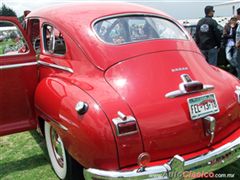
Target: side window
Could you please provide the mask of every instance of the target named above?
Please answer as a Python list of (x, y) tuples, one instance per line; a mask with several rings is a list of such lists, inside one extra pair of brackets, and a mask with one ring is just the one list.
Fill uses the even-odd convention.
[(52, 26), (47, 24), (46, 23), (43, 27), (43, 36), (44, 48), (45, 52), (47, 52), (51, 54), (62, 55), (64, 55), (66, 52), (66, 47), (63, 35), (62, 34), (59, 30)]
[(18, 55), (27, 53), (29, 50), (28, 46), (21, 32), (16, 25), (10, 22), (6, 21), (0, 21), (0, 56)]
[(28, 23), (27, 24), (27, 31), (36, 54), (39, 54), (40, 52), (40, 23), (38, 19), (30, 19)]

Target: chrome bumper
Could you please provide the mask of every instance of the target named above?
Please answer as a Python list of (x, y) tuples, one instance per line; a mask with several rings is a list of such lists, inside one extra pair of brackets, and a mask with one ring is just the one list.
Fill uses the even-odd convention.
[(222, 146), (221, 147), (201, 156), (185, 161), (181, 156), (177, 155), (172, 158), (169, 162), (163, 165), (158, 166), (146, 167), (144, 172), (138, 172), (138, 168), (132, 171), (108, 171), (90, 168), (88, 169), (84, 169), (84, 176), (86, 180), (92, 180), (90, 179), (99, 180), (101, 179), (106, 180), (125, 180), (129, 179), (133, 180), (146, 179), (182, 179), (184, 175), (184, 172), (190, 171), (193, 172), (212, 172), (225, 166), (239, 159), (240, 159), (240, 137), (235, 140), (229, 143)]

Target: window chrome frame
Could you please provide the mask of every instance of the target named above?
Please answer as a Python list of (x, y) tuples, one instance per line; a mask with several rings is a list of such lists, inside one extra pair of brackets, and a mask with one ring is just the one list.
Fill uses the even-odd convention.
[(40, 28), (41, 28), (40, 33), (42, 38), (41, 42), (42, 48), (42, 53), (49, 56), (51, 55), (52, 56), (63, 58), (66, 56), (68, 50), (67, 45), (66, 41), (65, 43), (65, 37), (64, 40), (66, 50), (64, 54), (58, 54), (53, 52), (52, 54), (49, 50), (46, 50), (45, 41), (44, 31), (44, 27), (47, 25), (51, 26), (54, 29), (58, 29), (56, 30), (62, 33), (62, 31), (58, 30), (60, 29), (56, 27), (56, 26), (49, 22), (43, 22)]

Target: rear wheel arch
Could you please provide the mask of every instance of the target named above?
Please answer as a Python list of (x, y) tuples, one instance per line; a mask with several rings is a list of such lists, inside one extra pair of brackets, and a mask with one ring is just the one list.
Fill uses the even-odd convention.
[(46, 144), (48, 152), (52, 167), (55, 173), (60, 179), (67, 180), (83, 178), (83, 168), (68, 152), (65, 147), (60, 135), (58, 134), (57, 129), (56, 129), (52, 126), (50, 122), (44, 121), (44, 133), (46, 141)]
[[(35, 105), (37, 113), (39, 116), (39, 127), (44, 135), (44, 122), (46, 121), (51, 123), (55, 127), (57, 132), (62, 136), (62, 140), (66, 150), (73, 157), (82, 165), (87, 168), (90, 167), (97, 167), (99, 166), (106, 169), (112, 167), (119, 169), (117, 151), (113, 133), (106, 115), (91, 96), (83, 90), (67, 81), (54, 77), (50, 77), (42, 80), (36, 90), (35, 97)], [(90, 106), (87, 114), (82, 116), (76, 113), (75, 106), (80, 100), (86, 102)], [(101, 157), (100, 148), (103, 148), (105, 153), (110, 158), (103, 163), (100, 161)], [(104, 147), (103, 135), (108, 137), (107, 139), (110, 143), (109, 148)], [(99, 132), (101, 135), (100, 142), (95, 139), (99, 136)], [(106, 152), (110, 147), (113, 151), (107, 154)], [(67, 128), (66, 132), (61, 126), (62, 125)], [(99, 149), (96, 144), (101, 144)], [(89, 144), (89, 147), (84, 147), (86, 144)], [(90, 156), (87, 158), (83, 156)], [(94, 108), (100, 108), (97, 110)], [(93, 159), (97, 157), (97, 160)], [(83, 152), (79, 152), (83, 150)]]

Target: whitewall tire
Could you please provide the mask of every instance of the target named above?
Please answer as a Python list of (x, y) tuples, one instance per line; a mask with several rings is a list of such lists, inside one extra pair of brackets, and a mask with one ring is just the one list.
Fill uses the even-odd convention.
[(84, 179), (83, 174), (83, 168), (76, 160), (72, 158), (70, 154), (65, 150), (63, 141), (56, 131), (49, 123), (45, 121), (44, 126), (44, 131), (46, 142), (48, 152), (52, 167), (59, 179), (66, 180), (73, 180), (77, 179), (82, 180)]
[(50, 160), (53, 168), (57, 176), (61, 179), (66, 179), (67, 171), (67, 163), (66, 154), (62, 140), (55, 130), (49, 123), (45, 121), (45, 135), (47, 148)]

